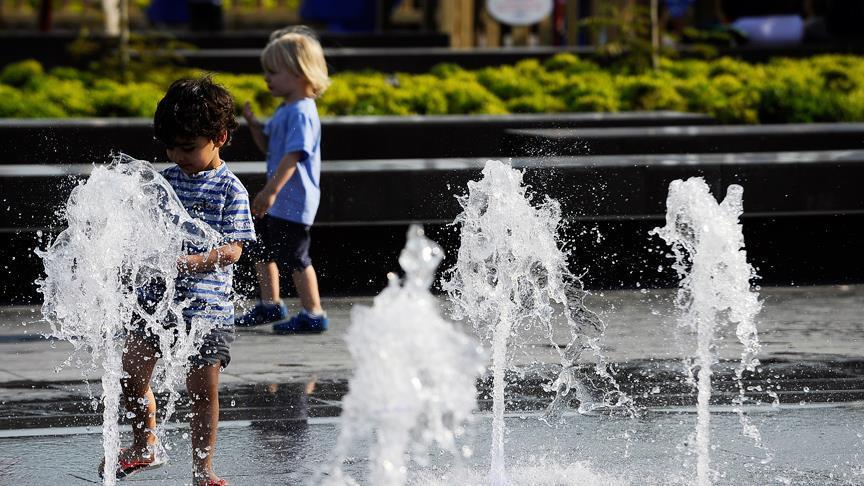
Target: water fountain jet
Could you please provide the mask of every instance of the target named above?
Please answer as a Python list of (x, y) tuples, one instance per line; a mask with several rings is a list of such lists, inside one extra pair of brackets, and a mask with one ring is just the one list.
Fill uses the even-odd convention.
[[(547, 388), (557, 394), (546, 411), (546, 421), (557, 420), (577, 392), (581, 410), (588, 410), (613, 403), (616, 408), (631, 409), (629, 399), (620, 392), (608, 371), (598, 344), (605, 325), (583, 302), (586, 295), (581, 282), (568, 268), (566, 254), (559, 249), (558, 234), (561, 223), (561, 209), (558, 202), (548, 196), (535, 206), (528, 188), (523, 182), (523, 173), (502, 162), (489, 160), (484, 167), (481, 180), (468, 182), (468, 194), (458, 198), (463, 211), (453, 223), (461, 228), (457, 263), (445, 274), (442, 285), (452, 303), (454, 320), (468, 320), (492, 350), (493, 410), (490, 481), (495, 486), (508, 484), (504, 453), (505, 372), (509, 367), (508, 347), (521, 330), (534, 328), (543, 330), (558, 353), (561, 371)], [(587, 350), (595, 361), (594, 371), (613, 388), (597, 405), (579, 378), (575, 364)], [(552, 339), (555, 321), (565, 321), (571, 341), (562, 350)]]
[[(62, 215), (67, 226), (45, 250), (36, 250), (44, 264), (45, 277), (36, 282), (44, 298), (42, 314), (51, 327), (50, 338), (70, 341), (76, 353), (89, 354), (90, 369), (102, 368), (103, 446), (106, 470), (113, 471), (117, 462), (119, 447), (118, 412), (120, 406), (122, 365), (121, 360), (124, 337), (134, 315), (143, 319), (145, 328), (160, 338), (160, 359), (156, 391), (169, 391), (169, 399), (160, 429), (172, 414), (179, 395), (175, 386), (186, 374), (189, 356), (195, 353), (209, 328), (207, 322), (194, 320), (189, 334), (164, 328), (162, 323), (174, 318), (182, 322), (182, 313), (188, 302), (175, 302), (175, 280), (177, 276), (177, 260), (188, 246), (207, 250), (218, 243), (219, 235), (204, 223), (189, 216), (168, 182), (146, 162), (121, 155), (112, 164), (94, 168), (88, 180), (73, 188)], [(158, 287), (162, 295), (153, 302), (139, 302), (139, 291), (148, 287)], [(116, 481), (114, 474), (104, 474), (104, 484), (113, 485)]]
[(369, 452), (370, 464), (369, 485), (400, 486), (407, 482), (406, 453), (422, 462), (423, 453), (435, 446), (446, 451), (456, 452), (455, 440), (476, 406), (475, 379), (482, 370), (482, 351), (476, 343), (439, 316), (438, 303), (429, 290), (443, 253), (438, 245), (424, 236), (422, 227), (413, 224), (408, 232), (406, 245), (398, 260), (406, 275), (402, 280), (390, 273), (388, 286), (374, 301), (372, 307), (358, 306), (351, 311), (351, 325), (345, 337), (356, 370), (349, 382), (350, 392), (343, 398), (340, 432), (331, 464), (312, 481), (316, 484), (333, 485), (353, 485), (358, 483), (341, 468), (353, 444), (375, 438)]
[(689, 379), (697, 384), (697, 422), (696, 431), (697, 485), (704, 486), (712, 484), (710, 461), (710, 410), (712, 366), (717, 362), (715, 350), (717, 335), (722, 326), (735, 324), (737, 337), (743, 346), (740, 364), (736, 372), (739, 385), (738, 412), (746, 435), (762, 447), (758, 430), (750, 424), (740, 407), (744, 400), (744, 391), (740, 381), (745, 370), (753, 371), (759, 363), (756, 357), (759, 350), (759, 343), (754, 320), (761, 308), (758, 293), (751, 288), (751, 280), (757, 277), (755, 271), (747, 261), (743, 235), (739, 218), (743, 211), (743, 187), (731, 184), (723, 201), (718, 204), (703, 178), (695, 177), (685, 181), (675, 180), (670, 185), (667, 200), (666, 226), (653, 229), (650, 234), (659, 236), (670, 246), (675, 260), (673, 267), (681, 279), (675, 302), (681, 313), (680, 323), (696, 333), (697, 348), (693, 362), (687, 369)]

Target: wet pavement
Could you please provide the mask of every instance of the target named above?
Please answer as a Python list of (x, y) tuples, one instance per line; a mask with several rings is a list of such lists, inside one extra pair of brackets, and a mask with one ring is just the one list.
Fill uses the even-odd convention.
[[(759, 356), (763, 364), (759, 371), (746, 377), (753, 382), (752, 396), (765, 402), (774, 399), (765, 393), (773, 389), (782, 403), (845, 401), (864, 399), (864, 286), (827, 286), (794, 288), (771, 288), (761, 290), (764, 306), (757, 323), (763, 347)], [(326, 299), (331, 329), (322, 335), (273, 335), (267, 326), (240, 330), (232, 349), (232, 362), (222, 375), (223, 419), (253, 419), (257, 409), (264, 417), (289, 403), (295, 394), (311, 391), (302, 412), (314, 417), (339, 415), (339, 400), (346, 390), (353, 366), (343, 338), (350, 321), (351, 307), (371, 304), (371, 298)], [(0, 429), (54, 425), (86, 425), (99, 422), (99, 414), (91, 408), (88, 396), (100, 394), (98, 369), (83, 375), (76, 366), (63, 366), (73, 349), (69, 343), (46, 340), (42, 335), (50, 330), (35, 307), (8, 307), (0, 309), (0, 420)], [(682, 358), (693, 353), (692, 334), (677, 323), (671, 290), (603, 291), (590, 296), (585, 303), (600, 314), (607, 326), (602, 346), (621, 386), (646, 406), (685, 405), (692, 403), (693, 389), (684, 381)], [(512, 358), (527, 371), (511, 389), (513, 397), (528, 409), (541, 408), (548, 395), (539, 389), (543, 378), (556, 369), (558, 347), (568, 343), (566, 328), (559, 325), (552, 340), (539, 334), (519, 337), (520, 348)], [(723, 404), (737, 393), (731, 378), (733, 363), (718, 364), (714, 400)], [(735, 360), (740, 352), (730, 328), (719, 350), (721, 358)], [(481, 379), (478, 396), (481, 410), (486, 407), (486, 381)]]
[[(762, 289), (764, 307), (757, 324), (763, 346), (759, 371), (744, 376), (753, 411), (781, 459), (760, 467), (760, 452), (736, 433), (737, 418), (727, 413), (738, 388), (731, 378), (740, 348), (728, 328), (719, 350), (723, 361), (716, 366), (713, 400), (717, 417), (718, 461), (728, 472), (715, 484), (861, 484), (864, 387), (864, 286), (826, 286), (820, 287)], [(567, 330), (559, 325), (553, 337), (523, 334), (513, 360), (522, 366), (508, 389), (508, 410), (525, 417), (509, 419), (515, 449), (512, 459), (531, 477), (531, 456), (542, 465), (554, 459), (568, 475), (584, 458), (608, 478), (621, 477), (634, 485), (633, 468), (645, 475), (643, 484), (690, 484), (693, 458), (687, 445), (693, 425), (694, 390), (684, 379), (682, 358), (692, 353), (692, 333), (677, 323), (670, 290), (600, 291), (585, 301), (608, 324), (602, 346), (619, 384), (645, 411), (639, 420), (569, 415), (564, 426), (551, 429), (531, 418), (548, 403), (549, 394), (542, 390), (543, 380), (556, 370), (557, 348), (567, 343)], [(220, 450), (217, 461), (234, 484), (299, 484), (324, 464), (336, 437), (336, 419), (353, 367), (344, 340), (352, 306), (371, 304), (371, 298), (343, 298), (326, 300), (331, 329), (323, 335), (274, 336), (267, 327), (241, 329), (232, 350), (232, 363), (222, 376)], [(43, 338), (49, 327), (39, 319), (39, 308), (5, 307), (0, 314), (0, 484), (44, 484), (62, 477), (77, 485), (99, 482), (93, 473), (93, 458), (79, 452), (98, 448), (101, 412), (90, 397), (100, 395), (98, 371), (86, 372), (87, 384), (76, 366), (62, 367), (73, 347)], [(464, 485), (484, 476), (489, 379), (478, 380), (478, 415), (464, 446), (478, 451), (470, 460), (434, 457), (431, 464), (412, 471)], [(169, 439), (176, 446), (171, 467), (141, 476), (132, 484), (184, 484), (188, 467), (187, 428), (179, 418)], [(367, 465), (361, 451), (346, 467), (361, 474)], [(460, 461), (467, 463), (465, 472), (452, 472)], [(184, 417), (186, 406), (181, 401), (177, 417)], [(53, 459), (33, 461), (29, 453)], [(437, 484), (427, 477), (415, 484)]]

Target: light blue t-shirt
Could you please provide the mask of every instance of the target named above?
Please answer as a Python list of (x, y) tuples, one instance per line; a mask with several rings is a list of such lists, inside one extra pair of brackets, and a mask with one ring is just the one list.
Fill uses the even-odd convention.
[(264, 134), (268, 136), (267, 171), (268, 179), (272, 177), (283, 157), (290, 152), (302, 152), (295, 172), (277, 195), (275, 203), (268, 211), (268, 215), (285, 220), (310, 226), (313, 224), (320, 201), (320, 175), (321, 161), (320, 154), (321, 128), (315, 101), (309, 97), (296, 102), (279, 106), (273, 116), (264, 127)]

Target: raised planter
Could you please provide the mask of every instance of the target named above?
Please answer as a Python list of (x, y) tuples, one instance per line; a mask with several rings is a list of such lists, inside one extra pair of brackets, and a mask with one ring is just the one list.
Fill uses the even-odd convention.
[[(672, 112), (633, 112), (629, 113), (578, 113), (574, 114), (490, 116), (474, 115), (355, 117), (322, 118), (322, 156), (324, 160), (344, 159), (508, 156), (503, 144), (506, 130), (513, 128), (538, 128), (561, 127), (582, 128), (675, 125), (703, 125), (714, 121), (705, 115)], [(112, 151), (122, 151), (146, 160), (165, 160), (164, 149), (153, 139), (151, 119), (35, 119), (31, 120), (0, 119), (0, 139), (8, 141), (0, 146), (0, 165), (9, 163), (20, 164), (32, 163), (47, 164), (103, 162), (109, 159)], [(240, 126), (224, 154), (226, 160), (259, 160), (264, 157), (255, 146), (246, 127)]]
[[(648, 230), (664, 224), (666, 190), (671, 180), (699, 175), (705, 177), (718, 197), (733, 182), (745, 187), (744, 229), (749, 259), (756, 266), (764, 284), (864, 282), (864, 265), (859, 257), (864, 237), (858, 229), (864, 221), (864, 198), (854, 182), (864, 177), (864, 151), (824, 151), (820, 152), (657, 155), (519, 158), (513, 164), (526, 170), (526, 180), (538, 196), (548, 195), (560, 201), (566, 221), (563, 229), (574, 272), (588, 272), (584, 280), (590, 288), (672, 286), (676, 279), (661, 241), (648, 236)], [(443, 245), (448, 256), (442, 268), (452, 263), (459, 235), (448, 225), (460, 210), (455, 196), (464, 193), (467, 181), (479, 178), (484, 160), (472, 159), (425, 159), (329, 161), (322, 168), (323, 197), (314, 233), (313, 255), (324, 295), (377, 293), (386, 283), (386, 273), (398, 269), (397, 260), (408, 222), (424, 222), (431, 237)], [(0, 302), (32, 302), (38, 298), (32, 283), (41, 268), (31, 250), (59, 230), (54, 212), (61, 206), (72, 186), (87, 175), (92, 166), (85, 164), (68, 166), (0, 165), (0, 178), (7, 207), (0, 225), (0, 245), (16, 259), (7, 259), (8, 274), (16, 276), (0, 282)], [(263, 162), (235, 162), (230, 165), (252, 193), (264, 184)], [(249, 290), (253, 275), (247, 261), (237, 276), (241, 289)]]
[(726, 153), (731, 152), (836, 150), (861, 148), (864, 137), (864, 123), (812, 123), (808, 124), (688, 126), (637, 127), (618, 127), (606, 129), (580, 128), (534, 129), (507, 129), (505, 150), (512, 155), (530, 155), (540, 152), (556, 156), (596, 154)]

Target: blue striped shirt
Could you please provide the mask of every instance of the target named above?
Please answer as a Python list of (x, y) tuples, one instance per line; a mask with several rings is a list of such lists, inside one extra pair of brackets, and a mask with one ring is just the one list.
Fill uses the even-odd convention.
[[(217, 168), (189, 176), (175, 165), (160, 172), (173, 188), (187, 212), (194, 218), (202, 220), (222, 236), (220, 245), (240, 241), (254, 241), (256, 237), (253, 226), (248, 193), (240, 181), (228, 168), (225, 162)], [(178, 299), (190, 299), (190, 304), (184, 311), (184, 316), (188, 322), (194, 317), (215, 321), (217, 326), (232, 326), (234, 319), (233, 290), (233, 265), (229, 265), (210, 272), (191, 273), (178, 278), (176, 285)], [(187, 248), (188, 254), (201, 253), (207, 250), (202, 248)]]

